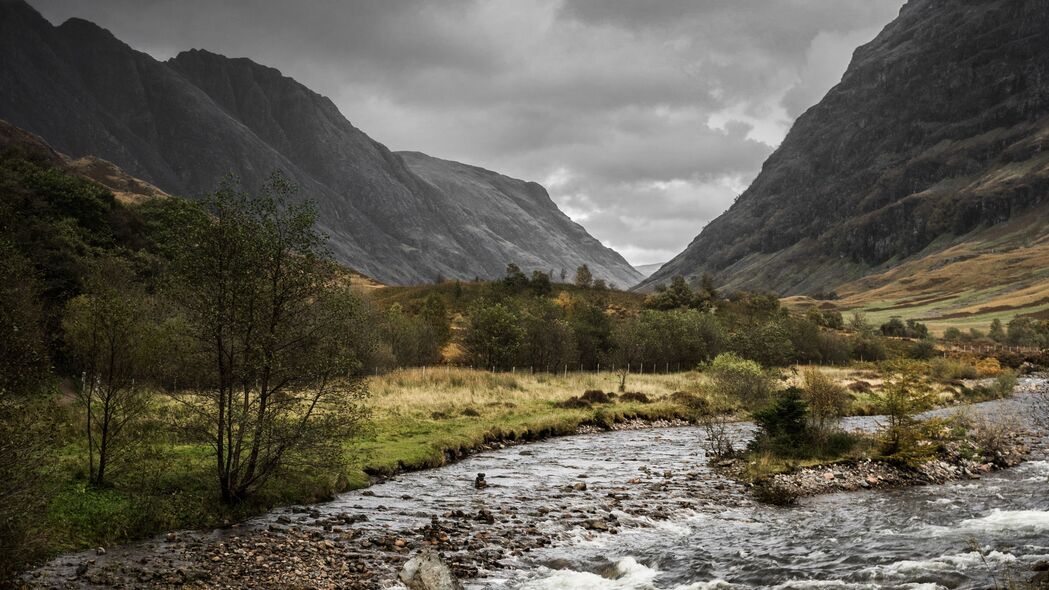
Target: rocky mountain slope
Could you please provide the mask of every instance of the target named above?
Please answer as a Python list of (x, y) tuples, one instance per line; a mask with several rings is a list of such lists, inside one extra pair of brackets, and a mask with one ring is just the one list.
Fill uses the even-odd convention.
[[(488, 260), (516, 260), (523, 268), (542, 269), (552, 272), (555, 280), (559, 280), (562, 269), (569, 281), (577, 267), (584, 264), (603, 269), (618, 269), (624, 260), (587, 233), (585, 229), (559, 210), (541, 185), (511, 178), (482, 168), (436, 158), (417, 152), (398, 152), (411, 171), (434, 187), (441, 195), (455, 195), (446, 205), (463, 221), (458, 230), (460, 239), (475, 243), (479, 249), (489, 249)], [(607, 271), (599, 274), (599, 278), (615, 283), (622, 288), (630, 288), (643, 277), (638, 272), (618, 272), (612, 277)], [(493, 273), (503, 272), (503, 265), (488, 270)]]
[[(958, 261), (936, 256), (959, 246), (970, 257), (989, 252), (1001, 253), (1027, 248), (1047, 235), (1042, 217), (1049, 205), (1049, 28), (1049, 3), (1039, 0), (909, 0), (898, 17), (871, 42), (857, 49), (843, 79), (816, 105), (801, 116), (750, 187), (727, 212), (709, 224), (687, 248), (641, 286), (647, 288), (676, 276), (697, 277), (708, 271), (722, 288), (771, 290), (783, 294), (809, 294), (842, 288), (851, 294), (914, 278), (890, 272), (894, 267), (927, 270)], [(969, 267), (956, 270), (994, 275), (1000, 266)]]
[[(131, 48), (105, 30), (83, 19), (70, 19), (56, 28), (21, 0), (0, 0), (0, 117), (41, 136), (58, 150), (77, 158), (90, 155), (104, 159), (174, 195), (196, 196), (213, 190), (224, 176), (233, 172), (250, 187), (279, 169), (301, 186), (303, 195), (317, 201), (321, 226), (339, 260), (383, 282), (402, 284), (431, 281), (439, 276), (464, 279), (498, 276), (510, 261), (524, 268), (550, 270), (586, 261), (599, 277), (628, 286), (642, 278), (618, 254), (604, 247), (573, 223), (569, 234), (518, 231), (523, 224), (555, 232), (566, 227), (562, 214), (542, 191), (529, 190), (515, 196), (519, 199), (537, 198), (531, 206), (504, 211), (489, 206), (482, 220), (460, 202), (461, 194), (444, 190), (414, 174), (400, 157), (353, 126), (329, 100), (274, 70), (245, 59), (232, 59), (199, 50), (187, 51), (164, 63)], [(522, 220), (525, 211), (540, 218)], [(487, 232), (464, 231), (486, 226)]]

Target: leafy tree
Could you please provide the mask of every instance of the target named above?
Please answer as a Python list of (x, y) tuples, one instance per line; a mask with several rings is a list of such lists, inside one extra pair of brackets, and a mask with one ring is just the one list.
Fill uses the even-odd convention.
[(604, 279), (595, 279), (592, 285), (593, 289), (599, 291), (605, 291), (609, 289), (608, 285)]
[(954, 342), (956, 342), (962, 339), (962, 334), (960, 330), (956, 327), (948, 327), (944, 332), (944, 340)]
[(996, 342), (1004, 342), (1007, 337), (1002, 323), (1000, 319), (995, 318), (991, 323), (988, 335), (990, 338)]
[(905, 459), (915, 455), (920, 440), (917, 415), (931, 407), (932, 393), (927, 384), (917, 375), (911, 372), (906, 373), (887, 382), (878, 400), (879, 410), (886, 417), (882, 435), (885, 454)]
[(323, 246), (324, 238), (314, 228), (316, 214), (312, 204), (292, 202), (295, 190), (282, 175), (274, 174), (257, 194), (249, 195), (227, 180), (208, 201), (209, 218), (188, 230), (172, 278), (173, 295), (195, 345), (187, 360), (196, 392), (178, 392), (178, 399), (198, 416), (197, 431), (213, 445), (216, 475), (223, 501), (238, 502), (252, 495), (281, 469), (292, 465), (337, 464), (344, 458), (343, 445), (356, 431), (364, 412), (360, 401), (366, 392), (358, 377), (363, 366), (356, 338), (357, 297), (334, 281), (329, 255)]
[(85, 428), (88, 452), (89, 480), (96, 486), (104, 485), (109, 470), (126, 462), (142, 439), (140, 425), (152, 401), (145, 383), (153, 374), (154, 352), (160, 348), (160, 340), (150, 301), (135, 285), (133, 276), (125, 264), (113, 259), (103, 259), (89, 278), (87, 292), (69, 301), (63, 324), (67, 344), (72, 352), (82, 376), (78, 386), (78, 397), (85, 413)]
[(518, 293), (527, 288), (529, 283), (528, 278), (516, 263), (508, 263), (502, 283), (511, 293)]
[(578, 364), (587, 368), (595, 368), (611, 349), (611, 321), (602, 307), (581, 297), (574, 297), (568, 309), (568, 322), (576, 343)]
[(534, 270), (531, 279), (529, 282), (529, 289), (536, 297), (544, 297), (549, 296), (552, 292), (552, 286), (549, 275), (538, 270)]
[(772, 378), (758, 362), (746, 360), (733, 353), (721, 353), (713, 360), (706, 371), (710, 375), (715, 391), (724, 395), (731, 400), (738, 401), (748, 408), (757, 408), (763, 406), (769, 399), (774, 389), (774, 383)]
[(15, 395), (22, 395), (34, 392), (46, 381), (49, 365), (43, 329), (43, 309), (39, 302), (40, 293), (34, 270), (29, 261), (19, 253), (9, 241), (0, 239), (0, 391)]
[(836, 428), (838, 421), (846, 414), (851, 397), (847, 390), (822, 371), (814, 368), (804, 370), (804, 399), (807, 403), (809, 420), (812, 430), (818, 438), (825, 440), (830, 433)]
[(577, 354), (575, 346), (574, 336), (566, 320), (562, 317), (560, 308), (547, 298), (534, 298), (524, 301), (518, 313), (518, 323), (522, 336), (518, 352), (517, 367), (531, 367), (537, 370), (554, 370), (573, 360)]
[(593, 283), (593, 276), (587, 264), (583, 264), (577, 268), (574, 281), (576, 286), (584, 288), (590, 288)]
[(495, 368), (506, 369), (512, 366), (525, 335), (519, 326), (517, 317), (509, 307), (502, 303), (490, 304), (481, 301), (472, 311), (464, 336), (464, 346), (473, 363), (484, 368)]

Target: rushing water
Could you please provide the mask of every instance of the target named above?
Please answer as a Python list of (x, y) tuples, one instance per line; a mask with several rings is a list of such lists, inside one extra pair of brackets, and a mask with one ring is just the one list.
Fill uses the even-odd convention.
[[(706, 588), (967, 588), (1004, 587), (1007, 579), (1049, 555), (1049, 462), (1040, 454), (1016, 468), (946, 485), (836, 494), (804, 499), (796, 507), (778, 508), (751, 503), (742, 488), (709, 469), (701, 449), (702, 432), (698, 427), (620, 431), (558, 439), (482, 453), (445, 468), (402, 475), (366, 490), (341, 495), (332, 502), (312, 507), (310, 515), (293, 508), (279, 510), (250, 521), (229, 535), (285, 522), (309, 528), (333, 514), (367, 515), (367, 520), (354, 526), (366, 531), (402, 534), (455, 512), (491, 511), (494, 525), (477, 524), (471, 531), (494, 538), (481, 552), (519, 537), (541, 535), (551, 543), (525, 551), (504, 551), (497, 565), (469, 583), (471, 590), (485, 588), (516, 590), (656, 589), (699, 590)], [(1028, 415), (1032, 396), (1025, 393), (1007, 401), (976, 405), (973, 410), (995, 415)], [(167, 551), (164, 544), (151, 544), (112, 556), (122, 560), (138, 559), (145, 552)], [(613, 532), (591, 530), (584, 523), (593, 518), (612, 523)], [(876, 420), (856, 417), (846, 423), (849, 428), (872, 428)], [(489, 487), (474, 489), (474, 475), (485, 472)], [(749, 425), (738, 425), (736, 436), (748, 437)], [(1044, 387), (1046, 382), (1027, 380), (1024, 387)]]
[[(475, 583), (474, 587), (505, 587), (525, 590), (623, 588), (690, 589), (752, 587), (807, 588), (973, 588), (1004, 586), (1010, 577), (1023, 579), (1033, 562), (1049, 557), (1049, 462), (1039, 457), (1018, 467), (974, 480), (896, 490), (843, 493), (805, 499), (793, 508), (777, 508), (749, 503), (707, 469), (698, 447), (700, 432), (688, 428), (615, 432), (593, 436), (566, 438), (481, 455), (439, 471), (408, 475), (376, 492), (412, 491), (412, 501), (450, 509), (471, 498), (473, 506), (496, 505), (511, 498), (526, 513), (532, 504), (567, 507), (631, 488), (623, 483), (646, 473), (650, 483), (613, 511), (622, 525), (617, 535), (591, 533), (577, 527), (563, 531), (559, 543), (514, 559)], [(672, 513), (667, 521), (629, 515), (631, 502), (659, 503)], [(1022, 414), (1027, 400), (1021, 399), (979, 405), (975, 410), (995, 415)], [(468, 488), (470, 474), (484, 471), (495, 487), (479, 492)], [(558, 493), (564, 486), (580, 480), (585, 474), (589, 496)], [(555, 511), (541, 524), (550, 528), (563, 528)], [(852, 427), (871, 427), (872, 419), (852, 419)], [(680, 474), (690, 485), (675, 486)]]

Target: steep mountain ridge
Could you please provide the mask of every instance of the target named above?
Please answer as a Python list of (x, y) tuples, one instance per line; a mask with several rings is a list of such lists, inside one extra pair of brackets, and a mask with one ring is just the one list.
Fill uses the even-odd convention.
[[(1049, 3), (1032, 0), (909, 0), (898, 17), (871, 42), (857, 49), (841, 82), (797, 120), (782, 144), (763, 166), (761, 173), (730, 209), (707, 226), (686, 249), (640, 286), (648, 289), (677, 275), (696, 278), (708, 272), (725, 288), (770, 290), (784, 295), (824, 292), (964, 243), (973, 234), (1008, 221), (1039, 214), (1049, 203), (1049, 124)], [(999, 247), (1019, 246), (1023, 241), (1019, 235), (999, 240)]]
[[(384, 282), (396, 284), (427, 282), (439, 276), (464, 279), (499, 276), (508, 262), (543, 270), (569, 265), (579, 259), (578, 252), (590, 252), (597, 258), (585, 260), (599, 277), (627, 286), (642, 278), (617, 253), (598, 244), (585, 231), (567, 236), (538, 233), (509, 243), (491, 238), (520, 227), (520, 208), (502, 216), (493, 209), (485, 224), (492, 234), (478, 237), (460, 230), (478, 224), (470, 209), (458, 206), (459, 194), (445, 192), (415, 175), (399, 157), (352, 125), (329, 100), (276, 71), (246, 59), (232, 59), (200, 50), (187, 51), (163, 63), (128, 46), (104, 29), (82, 19), (71, 19), (55, 28), (22, 0), (0, 0), (0, 113), (0, 117), (40, 136), (71, 157), (97, 156), (168, 192), (193, 197), (213, 190), (224, 176), (232, 172), (251, 188), (274, 170), (281, 170), (302, 187), (302, 193), (318, 203), (320, 223), (338, 260)], [(531, 210), (537, 215), (564, 216), (544, 202)], [(560, 220), (537, 220), (537, 227), (560, 228)], [(562, 243), (562, 249), (549, 248), (550, 243)], [(514, 258), (525, 253), (532, 262)]]
[[(597, 263), (597, 268), (617, 268), (623, 258), (605, 247), (559, 209), (541, 185), (516, 179), (478, 167), (432, 157), (418, 152), (398, 152), (411, 171), (435, 187), (439, 193), (456, 195), (455, 201), (447, 204), (450, 209), (459, 210), (459, 216), (465, 222), (457, 229), (461, 239), (471, 241), (479, 248), (511, 252), (511, 258), (523, 267), (549, 272), (558, 280), (563, 269), (569, 279), (579, 265)], [(621, 273), (615, 277), (599, 271), (598, 277), (624, 288), (629, 288), (641, 279), (640, 273)], [(533, 236), (547, 236), (542, 244), (533, 243)], [(515, 223), (508, 225), (500, 222), (505, 218), (513, 219)]]

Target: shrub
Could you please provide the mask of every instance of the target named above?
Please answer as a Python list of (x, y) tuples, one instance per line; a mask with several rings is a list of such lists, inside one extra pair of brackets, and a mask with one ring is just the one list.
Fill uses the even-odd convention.
[(1002, 369), (1000, 362), (995, 357), (989, 357), (983, 359), (977, 363), (975, 369), (980, 377), (994, 377), (1001, 373)]
[(726, 396), (731, 400), (739, 401), (747, 408), (758, 408), (767, 402), (773, 390), (773, 380), (758, 362), (743, 359), (732, 353), (725, 353), (717, 356), (709, 366), (708, 371), (715, 387), (719, 393)]
[(612, 401), (608, 394), (600, 390), (587, 390), (579, 398), (591, 404), (599, 403), (604, 404)]
[(884, 455), (907, 461), (917, 456), (921, 440), (920, 431), (920, 424), (917, 414), (931, 407), (931, 390), (915, 373), (905, 372), (904, 374), (886, 383), (879, 400), (879, 410), (885, 417), (886, 421), (881, 435)]
[(808, 405), (810, 425), (818, 439), (826, 440), (834, 429), (839, 419), (846, 413), (850, 400), (850, 395), (844, 387), (837, 383), (825, 373), (817, 369), (811, 368), (804, 371), (804, 398)]
[(922, 360), (927, 360), (933, 358), (937, 353), (934, 341), (927, 338), (918, 341), (911, 345), (908, 351), (908, 356), (913, 359)]
[(887, 356), (886, 350), (883, 342), (876, 336), (869, 334), (862, 334), (853, 341), (852, 351), (854, 359), (862, 361), (877, 361), (884, 360)]
[(624, 402), (633, 402), (645, 404), (652, 403), (650, 399), (646, 394), (639, 392), (626, 392), (619, 396), (619, 399)]
[(966, 379), (973, 379), (977, 377), (977, 368), (968, 363), (957, 359), (945, 358), (938, 358), (932, 360), (930, 364), (930, 374), (937, 379), (949, 380)]
[(1007, 369), (1001, 371), (997, 376), (991, 386), (991, 389), (999, 399), (1011, 396), (1018, 382), (1018, 377), (1016, 372), (1012, 370)]
[(782, 392), (775, 402), (764, 409), (754, 413), (753, 417), (758, 430), (751, 444), (753, 449), (770, 451), (780, 456), (796, 456), (801, 448), (807, 445), (811, 440), (811, 433), (808, 423), (808, 405), (803, 396), (803, 391), (795, 387), (791, 387)]

